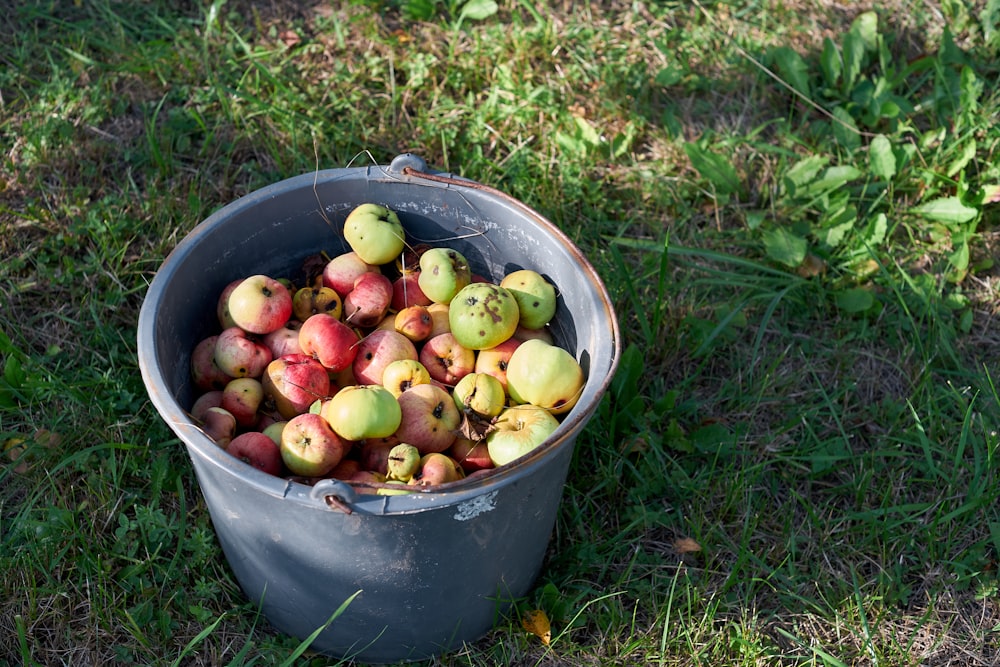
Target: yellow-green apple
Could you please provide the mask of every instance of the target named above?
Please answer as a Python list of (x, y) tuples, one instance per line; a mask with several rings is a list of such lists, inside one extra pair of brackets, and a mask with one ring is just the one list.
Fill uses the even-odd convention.
[(489, 455), (488, 446), (485, 439), (477, 441), (459, 436), (446, 453), (459, 463), (467, 474), (480, 470), (493, 469), (495, 465)]
[(518, 304), (520, 325), (528, 329), (539, 329), (549, 323), (556, 311), (557, 301), (555, 287), (536, 271), (529, 269), (524, 269), (510, 272), (501, 280), (500, 285), (511, 292)]
[(451, 333), (443, 333), (426, 340), (420, 350), (418, 359), (427, 369), (431, 378), (449, 386), (453, 386), (463, 377), (474, 370), (476, 354), (474, 350), (462, 346)]
[(524, 341), (534, 339), (539, 339), (550, 344), (555, 344), (553, 335), (547, 326), (536, 329), (529, 329), (519, 325), (512, 336), (515, 340)]
[(500, 286), (485, 282), (474, 282), (460, 290), (449, 304), (449, 319), (450, 331), (462, 346), (475, 350), (491, 348), (510, 338), (518, 325), (519, 313), (518, 303), (511, 292)]
[(405, 390), (420, 384), (429, 384), (431, 379), (427, 369), (416, 359), (400, 359), (390, 363), (384, 368), (380, 384), (384, 386), (397, 398)]
[(506, 408), (497, 418), (494, 423), (494, 429), (487, 434), (486, 439), (489, 455), (495, 466), (499, 467), (519, 458), (538, 447), (555, 431), (559, 424), (558, 420), (546, 409), (532, 405), (519, 405)]
[(421, 486), (432, 486), (462, 480), (465, 476), (465, 471), (455, 460), (443, 453), (428, 453), (421, 457), (419, 463), (419, 470), (408, 481), (408, 485)]
[(303, 322), (299, 330), (299, 344), (303, 353), (315, 357), (327, 370), (336, 373), (353, 364), (357, 352), (358, 336), (354, 329), (331, 315), (323, 313), (316, 313)]
[(457, 430), (461, 422), (461, 415), (453, 399), (447, 390), (433, 384), (422, 384), (411, 387), (400, 394), (397, 400), (401, 413), (400, 423), (395, 431), (395, 436), (399, 442), (413, 445), (423, 454), (434, 452), (441, 452), (449, 448), (457, 436)]
[(506, 392), (507, 388), (507, 367), (511, 356), (520, 344), (520, 340), (511, 338), (495, 347), (479, 351), (476, 357), (474, 372), (491, 375), (498, 380)]
[(396, 212), (382, 205), (371, 203), (365, 203), (354, 208), (345, 220), (344, 233), (345, 239), (354, 252), (365, 262), (376, 265), (386, 264), (392, 261), (404, 250), (404, 230)]
[(394, 328), (412, 341), (419, 342), (426, 340), (433, 329), (433, 320), (427, 307), (422, 305), (412, 305), (398, 311), (394, 317)]
[(232, 281), (225, 286), (221, 292), (217, 301), (216, 313), (221, 329), (225, 329), (233, 326), (237, 326), (230, 314), (228, 300), (232, 292), (245, 278), (239, 278)]
[(350, 441), (358, 441), (370, 438), (381, 438), (393, 435), (399, 427), (401, 418), (400, 402), (384, 387), (377, 384), (361, 384), (344, 387), (322, 404), (320, 413), (340, 437)]
[(276, 279), (261, 273), (246, 278), (233, 289), (228, 299), (229, 314), (235, 324), (249, 333), (266, 334), (283, 326), (292, 315), (292, 296), (286, 286)]
[(324, 268), (322, 276), (322, 284), (335, 290), (342, 299), (354, 288), (354, 284), (359, 276), (366, 272), (381, 272), (379, 266), (364, 262), (354, 251), (349, 251), (331, 259)]
[(417, 360), (418, 356), (415, 346), (409, 339), (394, 330), (382, 329), (377, 329), (365, 336), (356, 347), (356, 356), (352, 366), (355, 379), (360, 384), (373, 385), (380, 384), (386, 367), (394, 361), (405, 359)]
[(282, 327), (274, 331), (264, 335), (261, 340), (271, 351), (273, 359), (292, 354), (301, 354), (302, 350), (299, 341), (299, 329), (301, 326), (301, 321), (297, 320), (291, 320)]
[(273, 401), (275, 410), (286, 420), (308, 410), (315, 401), (328, 397), (331, 393), (330, 380), (327, 369), (318, 361), (309, 355), (301, 354), (293, 354), (275, 359), (268, 365), (260, 380), (266, 397)]
[(379, 495), (391, 496), (396, 495), (406, 495), (412, 492), (408, 487), (408, 483), (397, 480), (386, 479), (385, 484), (390, 486), (378, 487), (376, 493)]
[(503, 386), (498, 379), (489, 374), (472, 372), (461, 378), (455, 386), (452, 393), (455, 404), (460, 410), (473, 412), (484, 417), (494, 417), (500, 414), (506, 405), (507, 396)]
[(225, 449), (235, 435), (237, 428), (236, 420), (232, 413), (221, 407), (213, 407), (207, 409), (201, 418), (202, 426), (202, 430), (218, 445)]
[(269, 436), (276, 444), (280, 445), (282, 432), (284, 427), (288, 422), (284, 419), (279, 421), (273, 421), (260, 431)]
[(264, 399), (264, 394), (261, 382), (255, 378), (244, 377), (231, 380), (224, 388), (220, 406), (234, 416), (238, 425), (244, 429), (254, 427), (259, 419), (258, 411)]
[(521, 343), (511, 356), (507, 366), (508, 395), (515, 403), (528, 403), (544, 408), (554, 414), (562, 414), (569, 411), (577, 402), (585, 384), (584, 372), (574, 357), (565, 349), (537, 339), (532, 339)]
[(214, 390), (220, 390), (231, 380), (231, 376), (218, 366), (215, 360), (215, 350), (219, 335), (212, 335), (200, 340), (192, 350), (191, 363), (191, 377), (195, 388), (202, 392)]
[(371, 328), (378, 324), (387, 314), (392, 298), (392, 285), (390, 279), (381, 273), (367, 272), (357, 278), (351, 291), (344, 297), (343, 304), (344, 321), (354, 326), (365, 328)]
[(435, 247), (427, 250), (420, 256), (418, 280), (418, 284), (425, 295), (432, 300), (439, 303), (449, 303), (458, 292), (471, 282), (471, 271), (465, 256), (453, 249), (444, 247)]
[(432, 328), (427, 338), (432, 338), (443, 333), (450, 333), (449, 312), (449, 305), (444, 303), (433, 303), (427, 307), (432, 319)]
[(332, 287), (321, 286), (302, 287), (295, 291), (293, 297), (293, 317), (300, 321), (304, 321), (314, 314), (319, 313), (326, 313), (336, 318), (340, 319), (342, 312), (342, 299)]
[(224, 330), (217, 336), (214, 352), (214, 359), (216, 364), (221, 370), (232, 378), (247, 377), (259, 378), (268, 364), (272, 359), (272, 354), (270, 350), (258, 337), (248, 333), (238, 325)]
[(393, 282), (393, 294), (390, 306), (392, 309), (398, 311), (409, 306), (418, 305), (429, 305), (434, 302), (425, 295), (419, 286), (419, 271), (411, 271), (405, 272)]
[(401, 481), (408, 482), (419, 469), (421, 461), (421, 455), (419, 451), (415, 446), (406, 443), (402, 443), (393, 447), (389, 452), (387, 456), (387, 478)]
[(236, 458), (266, 473), (277, 476), (281, 473), (282, 463), (282, 458), (279, 447), (270, 437), (259, 431), (249, 431), (236, 436), (230, 442), (226, 448), (227, 452)]
[(212, 389), (204, 392), (198, 395), (192, 405), (189, 413), (192, 418), (197, 421), (202, 420), (208, 408), (215, 407), (221, 407), (221, 399), (223, 393), (221, 389)]
[(318, 477), (326, 474), (340, 462), (350, 447), (342, 440), (323, 416), (307, 412), (292, 418), (282, 429), (280, 448), (281, 457), (285, 465), (293, 474), (308, 477)]

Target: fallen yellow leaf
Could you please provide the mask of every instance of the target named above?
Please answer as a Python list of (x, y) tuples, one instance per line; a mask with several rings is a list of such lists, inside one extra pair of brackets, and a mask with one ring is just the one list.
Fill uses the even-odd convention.
[(544, 645), (549, 645), (551, 638), (550, 622), (545, 612), (537, 609), (527, 612), (522, 619), (522, 624), (525, 630), (539, 637)]
[(674, 549), (677, 553), (682, 554), (701, 552), (701, 545), (689, 537), (683, 537), (675, 540), (673, 544)]

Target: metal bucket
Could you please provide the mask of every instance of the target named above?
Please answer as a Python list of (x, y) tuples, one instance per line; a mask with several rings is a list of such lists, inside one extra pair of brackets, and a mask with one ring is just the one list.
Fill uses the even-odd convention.
[[(278, 182), (230, 203), (199, 224), (166, 258), (149, 288), (138, 321), (138, 360), (149, 396), (160, 415), (185, 444), (227, 561), (248, 598), (259, 604), (268, 622), (281, 631), (303, 640), (322, 628), (310, 648), (327, 655), (381, 663), (425, 659), (483, 637), (518, 598), (527, 595), (539, 573), (554, 523), (576, 439), (608, 387), (620, 357), (620, 335), (610, 299), (593, 267), (561, 231), (527, 206), (494, 189), (449, 174), (428, 171), (421, 158), (404, 153), (389, 165), (325, 170)], [(548, 441), (529, 455), (490, 474), (423, 493), (397, 496), (360, 495), (347, 483), (329, 480), (310, 486), (265, 474), (225, 453), (198, 428), (186, 412), (195, 397), (190, 380), (190, 354), (197, 340), (216, 332), (215, 301), (223, 287), (237, 277), (260, 273), (289, 276), (306, 257), (322, 250), (333, 256), (348, 249), (340, 231), (349, 211), (365, 202), (383, 203), (397, 211), (411, 241), (447, 245), (463, 252), (476, 273), (496, 278), (518, 268), (535, 268), (560, 289), (557, 317), (551, 326), (555, 340), (578, 358), (588, 378), (581, 398)], [(330, 623), (337, 609), (353, 596), (343, 613)]]

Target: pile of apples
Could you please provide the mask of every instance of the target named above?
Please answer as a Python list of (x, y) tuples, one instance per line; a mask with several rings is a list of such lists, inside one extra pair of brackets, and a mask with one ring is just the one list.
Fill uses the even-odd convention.
[(367, 202), (353, 209), (345, 221), (344, 236), (351, 250), (338, 256), (314, 255), (303, 263), (304, 284), (296, 288), (288, 278), (263, 275), (244, 276), (228, 284), (218, 297), (216, 314), (221, 330), (199, 341), (191, 353), (191, 376), (198, 393), (189, 413), (204, 432), (231, 455), (263, 471), (309, 483), (328, 477), (353, 483), (363, 492), (393, 494), (463, 479), (511, 462), (538, 447), (558, 427), (560, 417), (575, 405), (585, 384), (585, 374), (574, 356), (556, 344), (547, 326), (557, 310), (556, 287), (531, 268), (513, 271), (495, 283), (472, 273), (464, 255), (449, 247), (408, 246), (398, 214), (384, 206)]

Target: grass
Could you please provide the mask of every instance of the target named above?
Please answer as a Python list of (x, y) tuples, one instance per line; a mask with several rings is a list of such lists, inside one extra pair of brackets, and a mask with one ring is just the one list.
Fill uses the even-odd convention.
[(10, 455), (0, 471), (0, 664), (329, 664), (271, 629), (242, 594), (226, 566), (182, 446), (149, 405), (136, 365), (135, 320), (149, 281), (165, 255), (197, 222), (222, 205), (265, 184), (314, 169), (386, 162), (402, 151), (511, 193), (558, 223), (593, 261), (615, 299), (626, 348), (611, 391), (580, 438), (542, 577), (519, 609), (543, 609), (553, 624), (549, 647), (510, 617), (479, 641), (432, 662), (441, 665), (992, 665), (1000, 648), (998, 471), (1000, 255), (996, 2), (882, 2), (872, 14), (842, 3), (761, 2), (559, 3), (449, 1), (134, 3), (48, 1), (10, 9), (0, 22), (0, 166), (0, 439)]

